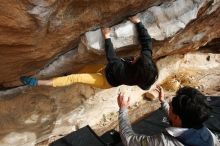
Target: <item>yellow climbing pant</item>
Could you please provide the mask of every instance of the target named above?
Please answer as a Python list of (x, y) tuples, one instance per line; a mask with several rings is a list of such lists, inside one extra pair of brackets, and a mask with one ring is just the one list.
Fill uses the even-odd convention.
[(53, 81), (53, 87), (58, 87), (71, 85), (75, 83), (82, 83), (91, 85), (95, 87), (101, 88), (104, 89), (113, 87), (108, 83), (108, 82), (105, 75), (105, 65), (101, 64), (96, 64), (98, 65), (89, 65), (83, 68), (76, 74), (72, 74), (67, 76), (54, 78)]

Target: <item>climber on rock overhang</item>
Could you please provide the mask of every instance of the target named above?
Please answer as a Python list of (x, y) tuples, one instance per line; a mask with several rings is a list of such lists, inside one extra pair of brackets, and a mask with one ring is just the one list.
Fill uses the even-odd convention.
[(102, 28), (102, 32), (105, 39), (105, 50), (108, 63), (107, 65), (96, 65), (88, 66), (82, 69), (79, 73), (61, 77), (59, 77), (47, 80), (39, 80), (33, 77), (29, 77), (25, 76), (21, 77), (21, 82), (26, 85), (35, 86), (44, 85), (56, 87), (65, 86), (71, 85), (77, 83), (83, 83), (100, 88), (106, 89), (107, 88), (118, 86), (123, 84), (128, 85), (136, 85), (145, 90), (150, 88), (151, 85), (157, 80), (158, 76), (158, 71), (157, 67), (152, 58), (152, 40), (146, 29), (137, 16), (132, 16), (134, 17), (129, 17), (129, 20), (136, 25), (137, 30), (140, 43), (142, 47), (139, 55), (133, 57), (121, 58), (117, 57), (115, 52), (110, 37), (111, 28)]

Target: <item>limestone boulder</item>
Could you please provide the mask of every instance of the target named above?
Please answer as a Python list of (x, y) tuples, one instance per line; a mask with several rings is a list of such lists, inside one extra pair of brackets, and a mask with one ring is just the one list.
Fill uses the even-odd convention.
[[(153, 55), (159, 70), (159, 78), (149, 91), (152, 91), (158, 83), (165, 89), (167, 100), (171, 100), (176, 91), (182, 86), (191, 86), (198, 89), (207, 95), (220, 95), (220, 49), (220, 25), (220, 0), (134, 0), (100, 1), (72, 0), (67, 1), (57, 0), (23, 0), (17, 1), (13, 0), (1, 1), (0, 28), (1, 32), (0, 39), (0, 86), (14, 87), (21, 84), (18, 80), (21, 75), (32, 75), (40, 79), (55, 77), (77, 72), (82, 67), (92, 63), (106, 63), (103, 45), (104, 41), (100, 31), (100, 26), (108, 26), (112, 28), (111, 38), (118, 56), (125, 56), (137, 53), (140, 48), (135, 26), (127, 20), (127, 16), (137, 13), (143, 23), (148, 30), (153, 39)], [(132, 123), (158, 108), (160, 104), (158, 100), (149, 101), (143, 96), (147, 91), (142, 90), (136, 86), (127, 86), (123, 85), (105, 90), (82, 84), (75, 84), (67, 87), (57, 88), (40, 86), (33, 88), (25, 86), (0, 91), (0, 146), (44, 146), (61, 137), (88, 124), (100, 135), (112, 128), (117, 129), (118, 125), (118, 115), (117, 96), (120, 91), (131, 97), (130, 116)]]
[[(142, 22), (148, 30), (149, 33), (153, 39), (153, 56), (155, 60), (157, 60), (162, 57), (173, 54), (183, 54), (200, 48), (204, 46), (212, 40), (218, 41), (220, 28), (219, 29), (220, 18), (219, 14), (220, 8), (220, 1), (189, 1), (179, 0), (177, 1), (168, 1), (158, 6), (153, 6), (143, 12), (136, 14), (140, 17)], [(104, 41), (100, 29), (86, 32), (81, 38), (77, 50), (70, 51), (59, 58), (51, 65), (39, 73), (39, 77), (57, 76), (66, 72), (75, 72), (83, 65), (93, 62), (105, 62), (104, 47)], [(135, 25), (126, 19), (121, 23), (111, 27), (112, 32), (111, 35), (111, 39), (116, 52), (118, 52), (119, 56), (133, 55), (134, 53), (138, 52), (140, 47), (139, 44)], [(74, 64), (73, 69), (68, 67), (72, 65)]]
[[(72, 86), (61, 88), (57, 88), (39, 87), (22, 89), (22, 92), (13, 94), (8, 94), (1, 97), (0, 104), (0, 124), (1, 128), (0, 135), (0, 145), (8, 146), (12, 145), (16, 146), (25, 145), (31, 146), (37, 144), (40, 146), (44, 146), (53, 141), (61, 137), (86, 125), (90, 125), (99, 135), (103, 134), (104, 132), (113, 128), (117, 128), (118, 123), (117, 118), (118, 111), (117, 100), (117, 96), (119, 92), (125, 92), (126, 96), (131, 96), (131, 102), (130, 115), (132, 123), (133, 122), (160, 107), (159, 100), (151, 101), (146, 100), (143, 95), (146, 91), (142, 90), (136, 86), (125, 86), (125, 85), (105, 90), (99, 89), (84, 85), (77, 84)], [(195, 52), (182, 55), (171, 55), (157, 61), (157, 65), (160, 71), (159, 79), (152, 87), (153, 89), (156, 84), (161, 84), (165, 90), (166, 97), (171, 98), (180, 87), (187, 86), (191, 86), (198, 89), (207, 95), (220, 95), (220, 89), (219, 84), (220, 78), (219, 74), (220, 68), (220, 55), (208, 50), (202, 50)]]
[(19, 85), (19, 83), (13, 84), (9, 84), (7, 83), (18, 81), (21, 75), (34, 75), (45, 66), (53, 61), (56, 57), (65, 52), (78, 46), (80, 36), (85, 32), (99, 27), (105, 25), (111, 25), (120, 21), (129, 15), (136, 13), (153, 5), (158, 5), (162, 0), (138, 0), (100, 1), (70, 0), (66, 1), (60, 0), (3, 0), (0, 4), (1, 9), (0, 20), (0, 28), (1, 32), (0, 39), (0, 59), (1, 57), (0, 67), (1, 71), (0, 76), (0, 85), (11, 86)]
[[(219, 1), (190, 1), (179, 0), (173, 1), (166, 2), (158, 6), (151, 7), (145, 11), (138, 14), (142, 22), (148, 30), (148, 31), (151, 36), (155, 41), (154, 50), (154, 57), (155, 59), (171, 54), (186, 52), (196, 50), (200, 47), (205, 45), (213, 39), (219, 38), (219, 33), (220, 29), (218, 24), (220, 23), (219, 10), (220, 5)], [(128, 46), (133, 46), (138, 45), (138, 39), (135, 25), (126, 20), (122, 23), (111, 27), (112, 31), (111, 36), (113, 44), (116, 50), (120, 51)], [(91, 51), (99, 53), (104, 53), (104, 41), (100, 29), (96, 30), (87, 32), (82, 40), (82, 46)]]

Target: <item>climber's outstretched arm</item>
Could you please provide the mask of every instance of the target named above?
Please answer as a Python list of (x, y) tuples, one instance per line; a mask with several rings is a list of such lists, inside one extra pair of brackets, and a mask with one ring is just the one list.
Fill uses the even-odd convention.
[(120, 61), (120, 58), (116, 56), (116, 53), (115, 53), (113, 45), (111, 41), (110, 36), (111, 29), (109, 28), (102, 28), (102, 32), (105, 40), (105, 49), (106, 57), (108, 61), (108, 63), (112, 63), (116, 61)]
[(139, 18), (136, 16), (131, 16), (133, 17), (129, 17), (129, 20), (136, 25), (137, 30), (138, 34), (138, 36), (140, 43), (142, 47), (141, 52), (142, 54), (147, 55), (151, 57), (152, 55), (152, 40), (147, 30), (141, 22)]

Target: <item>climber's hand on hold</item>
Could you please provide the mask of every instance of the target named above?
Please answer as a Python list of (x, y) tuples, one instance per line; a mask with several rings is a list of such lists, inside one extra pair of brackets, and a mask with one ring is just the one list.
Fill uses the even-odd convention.
[(101, 30), (104, 37), (106, 39), (110, 38), (111, 28), (102, 28)]
[(140, 22), (140, 20), (138, 16), (132, 16), (128, 18), (132, 23), (136, 23), (135, 24)]

